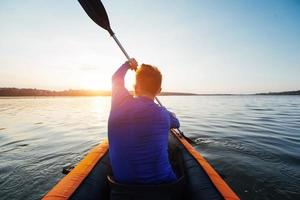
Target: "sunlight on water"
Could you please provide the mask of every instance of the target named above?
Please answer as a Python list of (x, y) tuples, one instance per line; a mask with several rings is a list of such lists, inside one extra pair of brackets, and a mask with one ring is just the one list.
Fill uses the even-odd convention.
[[(300, 97), (291, 96), (192, 96), (190, 97), (160, 97), (161, 101), (179, 117), (182, 129), (186, 135), (196, 140), (197, 144), (195, 148), (204, 155), (242, 199), (300, 199)], [(62, 170), (63, 166), (77, 163), (95, 145), (107, 136), (107, 122), (110, 106), (110, 97), (86, 97), (74, 98), (59, 97), (55, 98), (0, 98), (0, 197), (5, 200), (12, 199), (39, 199), (58, 181), (63, 177)]]

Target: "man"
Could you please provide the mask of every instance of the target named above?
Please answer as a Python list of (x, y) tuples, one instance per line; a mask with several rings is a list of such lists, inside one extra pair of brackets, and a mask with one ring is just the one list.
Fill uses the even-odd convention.
[[(170, 164), (168, 156), (168, 136), (170, 128), (179, 128), (179, 123), (174, 114), (170, 113), (166, 108), (158, 106), (154, 101), (156, 95), (160, 94), (161, 88), (162, 76), (159, 70), (155, 67), (149, 65), (143, 64), (137, 69), (138, 64), (135, 59), (130, 59), (121, 66), (115, 73), (112, 78), (112, 95), (111, 110), (108, 123), (109, 153), (113, 174), (114, 180), (120, 183), (127, 184), (159, 184), (177, 181), (176, 176)], [(124, 78), (128, 69), (136, 70), (135, 98), (132, 96), (125, 87), (124, 82)]]

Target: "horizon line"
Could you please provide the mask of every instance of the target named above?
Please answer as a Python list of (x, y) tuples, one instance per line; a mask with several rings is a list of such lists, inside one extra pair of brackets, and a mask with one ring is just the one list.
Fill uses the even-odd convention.
[[(33, 88), (29, 88), (7, 87), (0, 87), (0, 91), (0, 96), (107, 96), (111, 96), (111, 90), (87, 89), (73, 89), (55, 90), (45, 89)], [(229, 95), (233, 96), (236, 95), (269, 95), (280, 95), (284, 94), (289, 95), (300, 95), (300, 90), (287, 90), (289, 91), (271, 92), (247, 93), (201, 93), (185, 92), (165, 91), (161, 92), (158, 96), (177, 96), (175, 95), (182, 96), (215, 96), (219, 95), (220, 96), (225, 95), (223, 96)], [(7, 93), (5, 94), (1, 94), (2, 90), (15, 90), (13, 94), (11, 95)], [(34, 94), (36, 95), (25, 94), (24, 93), (25, 91), (30, 92), (31, 90), (31, 94), (35, 91), (40, 92)], [(133, 91), (130, 90), (129, 91), (132, 95)], [(21, 90), (23, 91), (23, 95), (22, 94)], [(19, 90), (19, 93), (16, 91)]]

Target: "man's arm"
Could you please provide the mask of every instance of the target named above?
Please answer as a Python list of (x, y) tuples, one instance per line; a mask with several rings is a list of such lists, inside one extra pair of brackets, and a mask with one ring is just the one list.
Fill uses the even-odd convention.
[(169, 111), (167, 112), (169, 112), (170, 120), (170, 128), (179, 128), (180, 126), (179, 120), (177, 118), (175, 114), (176, 113), (173, 113)]
[(130, 60), (126, 62), (116, 71), (112, 77), (112, 98), (111, 109), (113, 109), (119, 105), (123, 103), (122, 102), (128, 98), (132, 97), (129, 92), (126, 88), (125, 85), (124, 80), (126, 73), (128, 70), (129, 69), (135, 70), (137, 66), (137, 61), (136, 63), (135, 59), (130, 59)]

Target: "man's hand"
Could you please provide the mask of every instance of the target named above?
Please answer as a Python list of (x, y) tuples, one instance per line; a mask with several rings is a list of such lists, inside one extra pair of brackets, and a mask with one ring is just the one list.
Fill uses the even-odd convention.
[(130, 69), (135, 71), (137, 68), (138, 64), (136, 60), (134, 59), (136, 58), (130, 58), (129, 61), (126, 62), (128, 65)]

